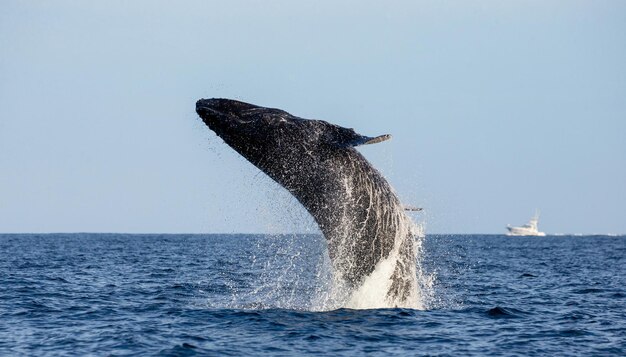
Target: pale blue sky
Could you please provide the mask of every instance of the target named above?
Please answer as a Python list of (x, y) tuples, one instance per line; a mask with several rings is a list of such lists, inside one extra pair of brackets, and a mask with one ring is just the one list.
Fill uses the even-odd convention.
[(523, 224), (538, 207), (543, 212), (539, 227), (550, 233), (626, 233), (626, 1), (176, 1), (5, 1), (0, 2), (0, 232), (260, 232), (301, 229), (300, 224), (283, 223), (304, 215), (278, 189), (204, 127), (193, 110), (196, 99), (203, 97), (227, 97), (284, 109), (301, 117), (324, 119), (368, 135), (393, 134), (394, 140), (361, 150), (386, 175), (406, 203), (427, 207), (423, 218), (428, 233), (503, 233), (505, 224)]

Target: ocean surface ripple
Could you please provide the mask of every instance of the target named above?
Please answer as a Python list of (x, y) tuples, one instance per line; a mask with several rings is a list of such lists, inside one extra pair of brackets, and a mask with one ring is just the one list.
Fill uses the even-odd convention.
[(425, 310), (397, 309), (354, 310), (320, 308), (328, 272), (323, 272), (325, 243), (322, 237), (315, 235), (260, 236), (256, 235), (0, 234), (0, 355), (151, 355), (174, 356), (209, 355), (293, 355), (298, 354), (475, 356), (552, 355), (626, 355), (626, 236), (578, 236), (512, 237), (489, 235), (429, 235), (424, 239), (422, 267), (433, 276), (433, 287)]

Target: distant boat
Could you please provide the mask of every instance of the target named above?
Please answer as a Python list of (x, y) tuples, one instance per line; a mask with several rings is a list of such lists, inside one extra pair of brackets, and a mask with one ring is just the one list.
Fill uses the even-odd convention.
[(526, 225), (516, 227), (509, 225), (506, 227), (508, 231), (507, 235), (512, 236), (545, 236), (546, 234), (538, 230), (538, 225), (539, 213), (538, 210)]

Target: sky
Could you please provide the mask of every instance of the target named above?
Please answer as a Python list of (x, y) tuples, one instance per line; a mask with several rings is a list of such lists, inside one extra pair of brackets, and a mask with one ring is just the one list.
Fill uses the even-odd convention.
[(611, 1), (177, 1), (6, 1), (0, 4), (0, 232), (265, 233), (314, 230), (305, 211), (280, 188), (211, 133), (195, 115), (195, 101), (200, 98), (225, 97), (282, 109), (301, 117), (328, 121), (370, 136), (392, 133), (393, 140), (359, 149), (386, 176), (404, 203), (426, 208), (414, 218), (424, 224), (427, 233), (504, 233), (506, 224), (524, 224), (537, 209), (541, 210), (540, 229), (549, 233), (626, 233), (626, 1)]

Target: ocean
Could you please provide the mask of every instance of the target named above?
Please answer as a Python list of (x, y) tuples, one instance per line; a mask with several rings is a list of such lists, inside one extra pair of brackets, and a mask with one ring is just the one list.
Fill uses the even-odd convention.
[(66, 356), (89, 355), (107, 356), (148, 355), (175, 356), (212, 355), (220, 356), (263, 355), (291, 356), (296, 355), (539, 356), (551, 355), (626, 356), (626, 236), (575, 236), (511, 237), (495, 235), (426, 235), (423, 239), (418, 264), (422, 309), (349, 309), (338, 306), (329, 287), (330, 274), (324, 239), (320, 235), (54, 234), (1, 234), (0, 239), (0, 356)]

